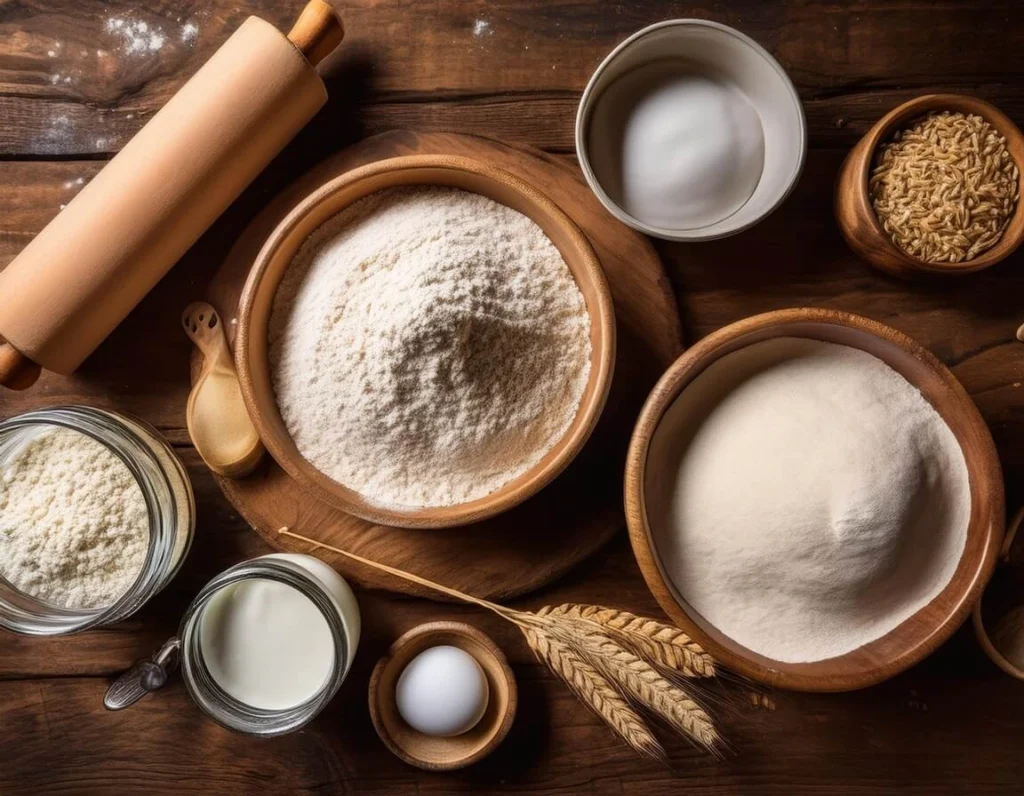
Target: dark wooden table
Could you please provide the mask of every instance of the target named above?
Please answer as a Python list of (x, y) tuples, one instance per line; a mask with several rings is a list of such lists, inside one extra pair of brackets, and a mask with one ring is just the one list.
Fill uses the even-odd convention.
[[(553, 0), (336, 0), (350, 35), (330, 67), (331, 103), (72, 379), (47, 376), (29, 393), (0, 395), (0, 417), (68, 401), (133, 411), (162, 429), (187, 461), (200, 502), (197, 541), (179, 578), (141, 613), (118, 627), (56, 641), (0, 636), (0, 793), (86, 793), (375, 792), (393, 794), (509, 791), (552, 794), (773, 793), (1021, 793), (1024, 788), (1024, 685), (1000, 673), (980, 652), (967, 628), (919, 667), (879, 687), (847, 695), (774, 694), (774, 711), (724, 710), (718, 718), (735, 751), (721, 762), (671, 740), (669, 764), (644, 762), (622, 747), (529, 653), (514, 631), (478, 611), (373, 593), (360, 594), (366, 630), (354, 671), (333, 704), (306, 731), (265, 742), (230, 734), (199, 714), (178, 682), (124, 713), (105, 713), (100, 700), (110, 678), (169, 637), (192, 594), (221, 568), (267, 549), (228, 506), (191, 447), (184, 426), (189, 346), (177, 323), (185, 303), (201, 296), (212, 269), (266, 198), (321, 158), (360, 137), (393, 128), (470, 132), (530, 144), (572, 159), (575, 104), (588, 76), (606, 52), (640, 26), (671, 17), (708, 17), (740, 28), (768, 48), (789, 72), (805, 101), (811, 147), (800, 185), (781, 210), (755, 229), (725, 241), (691, 246), (657, 243), (677, 291), (689, 340), (747, 315), (788, 306), (825, 306), (858, 312), (897, 327), (931, 348), (967, 386), (993, 430), (1005, 468), (1010, 506), (1017, 505), (1024, 454), (1024, 348), (1013, 335), (1024, 316), (1024, 252), (989, 272), (955, 281), (908, 285), (880, 276), (846, 250), (832, 221), (831, 188), (842, 156), (876, 118), (905, 98), (938, 89), (978, 94), (1024, 124), (1024, 8), (1017, 2), (814, 2), (810, 0), (724, 0), (702, 3)], [(0, 266), (11, 259), (251, 12), (287, 28), (301, 0), (0, 0)], [(369, 671), (392, 639), (418, 622), (443, 618), (465, 619), (489, 633), (508, 651), (521, 687), (520, 715), (507, 741), (491, 758), (469, 770), (445, 775), (422, 773), (393, 759), (372, 731), (364, 695)], [(657, 614), (623, 535), (556, 586), (519, 603), (526, 608), (563, 600), (601, 602)]]

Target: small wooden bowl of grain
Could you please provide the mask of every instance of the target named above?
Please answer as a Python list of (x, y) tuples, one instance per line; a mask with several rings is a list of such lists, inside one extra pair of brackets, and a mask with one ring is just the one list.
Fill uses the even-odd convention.
[[(861, 257), (879, 269), (905, 278), (923, 274), (963, 274), (988, 268), (1009, 256), (1024, 240), (1024, 204), (1019, 198), (1024, 188), (1024, 175), (1020, 168), (1024, 163), (1024, 135), (1008, 117), (991, 104), (975, 97), (950, 94), (935, 94), (918, 97), (899, 106), (880, 119), (849, 153), (841, 168), (835, 191), (835, 214), (839, 228), (848, 245)], [(895, 134), (930, 114), (942, 111), (979, 116), (1005, 139), (1005, 147), (1017, 169), (1017, 200), (1009, 220), (995, 244), (972, 257), (956, 262), (928, 262), (903, 250), (883, 227), (873, 205), (870, 181), (876, 166), (880, 146), (892, 141)]]

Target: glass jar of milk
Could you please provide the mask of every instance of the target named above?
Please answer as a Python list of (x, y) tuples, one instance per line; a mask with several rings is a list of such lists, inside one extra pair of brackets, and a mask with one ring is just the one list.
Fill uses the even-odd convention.
[(183, 616), (177, 637), (168, 642), (152, 662), (139, 663), (112, 686), (104, 702), (109, 709), (126, 707), (146, 692), (160, 688), (178, 661), (188, 693), (199, 707), (222, 726), (250, 735), (273, 736), (295, 731), (313, 719), (334, 696), (349, 671), (360, 637), (360, 611), (350, 586), (333, 568), (313, 556), (298, 554), (272, 554), (239, 563), (213, 578), (198, 594)]

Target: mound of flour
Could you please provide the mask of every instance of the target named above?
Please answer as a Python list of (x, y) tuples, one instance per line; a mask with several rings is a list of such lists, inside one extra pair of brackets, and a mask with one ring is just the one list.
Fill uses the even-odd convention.
[(663, 567), (682, 598), (716, 628), (752, 651), (783, 662), (810, 662), (838, 656), (883, 636), (927, 604), (950, 582), (964, 549), (971, 505), (966, 461), (953, 433), (919, 391), (881, 360), (854, 348), (811, 340), (783, 338), (752, 345), (719, 359), (690, 383), (667, 412), (653, 438), (648, 461), (647, 510)]
[(21, 591), (60, 607), (90, 609), (110, 605), (132, 586), (145, 562), (150, 537), (148, 509), (141, 488), (125, 464), (109, 448), (83, 433), (55, 426), (28, 439), (0, 463), (0, 574)]
[(269, 329), (269, 354), (276, 399), (286, 426), (303, 456), (323, 473), (383, 505), (445, 506), (483, 497), (530, 469), (562, 437), (575, 416), (590, 373), (590, 326), (584, 300), (562, 256), (534, 222), (519, 213), (479, 195), (449, 188), (413, 187), (384, 190), (358, 201), (316, 231), (299, 251), (277, 291)]

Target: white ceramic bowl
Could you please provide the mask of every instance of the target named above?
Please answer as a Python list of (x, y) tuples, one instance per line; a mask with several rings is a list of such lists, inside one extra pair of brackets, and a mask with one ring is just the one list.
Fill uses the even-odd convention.
[[(749, 37), (725, 25), (704, 20), (682, 19), (662, 22), (640, 30), (616, 47), (597, 68), (584, 91), (577, 114), (575, 134), (578, 157), (588, 184), (609, 211), (626, 224), (649, 235), (670, 240), (693, 241), (711, 240), (735, 234), (757, 223), (781, 204), (798, 180), (805, 158), (807, 142), (806, 121), (797, 92), (783, 69), (769, 53)], [(630, 215), (612, 199), (599, 182), (588, 154), (594, 138), (607, 131), (591, 129), (594, 108), (605, 90), (625, 74), (650, 63), (670, 59), (679, 61), (682, 73), (704, 72), (722, 77), (733, 84), (744, 94), (760, 116), (764, 137), (764, 168), (756, 188), (745, 204), (729, 216), (707, 225), (688, 229), (672, 229), (651, 226)]]

